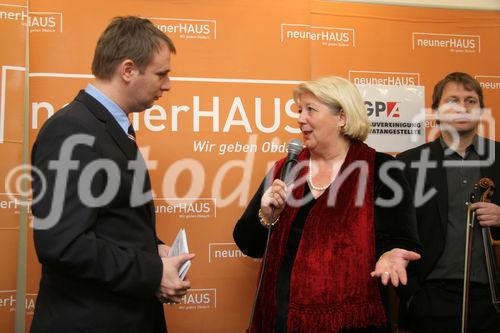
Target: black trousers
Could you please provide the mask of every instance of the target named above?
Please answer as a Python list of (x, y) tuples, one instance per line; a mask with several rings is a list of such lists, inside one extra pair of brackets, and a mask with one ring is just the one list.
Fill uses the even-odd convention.
[[(421, 289), (417, 291), (412, 300), (409, 307), (410, 323), (410, 331), (413, 333), (455, 333), (460, 332), (461, 328), (462, 305), (463, 293), (463, 280), (434, 280), (425, 282)], [(489, 286), (475, 283), (471, 283), (469, 294), (468, 332), (473, 333), (500, 333), (500, 316), (495, 310), (492, 303)]]

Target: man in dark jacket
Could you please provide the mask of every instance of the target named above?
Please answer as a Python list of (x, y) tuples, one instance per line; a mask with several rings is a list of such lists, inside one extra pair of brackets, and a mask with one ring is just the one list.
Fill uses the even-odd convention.
[(113, 20), (100, 37), (95, 52), (92, 68), (96, 80), (79, 93), (73, 101), (50, 118), (41, 129), (32, 150), (33, 189), (34, 240), (38, 258), (42, 265), (42, 273), (31, 332), (166, 332), (162, 302), (179, 302), (190, 286), (188, 282), (178, 278), (178, 267), (194, 256), (189, 254), (168, 258), (169, 248), (158, 239), (156, 233), (154, 208), (149, 177), (146, 166), (135, 141), (135, 133), (128, 119), (129, 113), (146, 110), (169, 89), (170, 55), (176, 51), (173, 42), (148, 20), (136, 17), (118, 17)]
[[(500, 152), (500, 143), (478, 136), (478, 127), (484, 106), (481, 86), (474, 78), (465, 73), (456, 72), (448, 75), (435, 86), (432, 98), (432, 107), (437, 113), (437, 121), (441, 134), (436, 140), (401, 153), (397, 158), (405, 163), (405, 175), (414, 192), (419, 236), (423, 246), (422, 259), (413, 268), (405, 295), (401, 298), (402, 318), (408, 318), (411, 332), (459, 332), (461, 325), (466, 229), (469, 194), (481, 178), (487, 177), (500, 187), (500, 163), (496, 158)], [(473, 203), (470, 208), (474, 211), (481, 228), (475, 227), (471, 260), (469, 320), (468, 325), (471, 332), (500, 332), (499, 316), (493, 305), (486, 266), (481, 227), (490, 227), (494, 237), (498, 237), (500, 230), (500, 194), (497, 190), (491, 199), (491, 203)]]

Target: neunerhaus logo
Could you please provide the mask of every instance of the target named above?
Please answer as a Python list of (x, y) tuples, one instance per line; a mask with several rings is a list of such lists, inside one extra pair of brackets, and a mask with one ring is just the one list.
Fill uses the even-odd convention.
[(214, 20), (191, 19), (181, 18), (150, 18), (150, 19), (160, 31), (172, 36), (184, 39), (200, 39), (205, 40), (216, 39), (216, 21)]
[(281, 24), (281, 42), (283, 43), (288, 40), (297, 40), (316, 41), (324, 46), (347, 47), (351, 47), (355, 45), (354, 36), (354, 29), (349, 28), (327, 27), (298, 24), (285, 24)]
[(420, 85), (420, 73), (391, 72), (373, 71), (367, 71), (349, 70), (349, 79), (355, 84), (389, 85), (406, 86)]
[(500, 76), (486, 75), (478, 75), (474, 77), (478, 80), (478, 81), (482, 89), (489, 90), (499, 90), (500, 88)]
[[(13, 312), (15, 311), (17, 301), (16, 298), (16, 290), (0, 290), (0, 313)], [(25, 307), (27, 314), (33, 314), (35, 306), (36, 300), (36, 294), (26, 294)]]
[(480, 36), (472, 35), (465, 35), (443, 34), (430, 33), (412, 32), (412, 46), (413, 50), (424, 48), (444, 49), (451, 52), (462, 53), (473, 53), (480, 52)]
[(62, 32), (62, 13), (58, 12), (30, 12), (28, 13), (25, 6), (19, 6), (0, 4), (0, 20), (9, 21), (15, 21), (20, 23), (21, 25), (29, 27), (30, 32), (34, 33), (39, 32)]
[(177, 306), (179, 310), (205, 310), (212, 309), (216, 308), (216, 296), (217, 290), (214, 288), (209, 288), (207, 289), (190, 289), (185, 296), (181, 299), (181, 303)]
[(157, 215), (174, 215), (178, 218), (189, 219), (211, 218), (216, 216), (215, 198), (200, 198), (196, 199), (174, 198), (170, 198), (168, 199), (155, 199), (155, 211)]
[(31, 12), (28, 21), (30, 32), (62, 32), (62, 13), (37, 12)]
[(220, 261), (224, 261), (236, 259), (246, 258), (247, 256), (239, 249), (235, 243), (208, 243), (209, 253), (209, 257), (208, 259), (209, 263)]
[(5, 21), (17, 21), (26, 22), (28, 18), (28, 14), (26, 10), (19, 8), (11, 7), (7, 5), (0, 4), (0, 20)]

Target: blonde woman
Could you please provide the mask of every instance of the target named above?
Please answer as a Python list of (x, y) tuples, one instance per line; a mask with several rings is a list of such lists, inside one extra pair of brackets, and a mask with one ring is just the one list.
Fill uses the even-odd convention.
[[(340, 77), (328, 77), (300, 84), (293, 94), (300, 114), (298, 119), (305, 147), (298, 157), (297, 171), (298, 177), (294, 184), (287, 185), (278, 178), (284, 161), (278, 161), (272, 173), (273, 181), (269, 187), (264, 181), (234, 229), (234, 239), (244, 253), (253, 257), (263, 257), (268, 226), (274, 223), (269, 245), (266, 265), (250, 332), (382, 332), (389, 326), (383, 299), (376, 277), (385, 285), (390, 281), (393, 285), (406, 284), (406, 266), (410, 260), (419, 260), (420, 246), (416, 232), (415, 217), (411, 194), (400, 169), (390, 167), (387, 176), (398, 184), (399, 192), (385, 183), (378, 172), (386, 162), (395, 161), (390, 155), (379, 153), (363, 143), (371, 126), (360, 94), (352, 83)], [(390, 205), (386, 203), (399, 194), (399, 201)]]

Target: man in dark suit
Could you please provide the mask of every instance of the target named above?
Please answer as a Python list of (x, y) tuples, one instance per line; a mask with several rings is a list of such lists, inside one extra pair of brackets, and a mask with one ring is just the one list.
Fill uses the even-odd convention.
[[(437, 113), (441, 134), (438, 139), (402, 153), (397, 158), (405, 163), (405, 175), (415, 194), (415, 199), (419, 236), (423, 246), (422, 259), (410, 268), (408, 287), (401, 300), (402, 309), (407, 311), (411, 332), (459, 332), (461, 324), (467, 206), (469, 195), (480, 178), (485, 177), (492, 179), (499, 189), (500, 183), (500, 163), (496, 158), (500, 152), (500, 143), (483, 138), (477, 135), (479, 120), (484, 104), (481, 86), (474, 78), (465, 73), (456, 72), (448, 75), (435, 86), (432, 98), (432, 107)], [(494, 308), (491, 299), (484, 252), (482, 233), (475, 227), (471, 274), (469, 324), (470, 332), (500, 332), (499, 317)], [(496, 190), (490, 203), (475, 203), (471, 207), (482, 227), (490, 226), (494, 235), (498, 236), (500, 231), (500, 193)]]
[(146, 110), (169, 89), (170, 55), (176, 51), (173, 43), (148, 20), (136, 17), (118, 17), (113, 20), (100, 37), (95, 52), (92, 68), (96, 80), (79, 93), (73, 101), (50, 118), (41, 129), (32, 150), (33, 178), (33, 192), (34, 238), (36, 251), (43, 268), (31, 332), (167, 332), (162, 303), (177, 303), (190, 287), (190, 282), (179, 280), (178, 269), (185, 261), (194, 258), (192, 254), (168, 258), (169, 248), (157, 238), (155, 226), (155, 215), (148, 172), (135, 141), (135, 133), (128, 119), (129, 113)]

